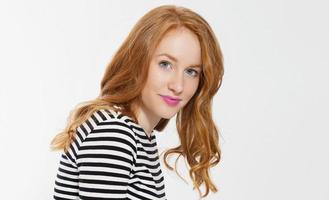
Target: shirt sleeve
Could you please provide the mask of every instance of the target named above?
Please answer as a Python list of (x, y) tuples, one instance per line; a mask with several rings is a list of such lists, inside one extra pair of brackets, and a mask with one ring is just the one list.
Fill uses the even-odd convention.
[(80, 127), (77, 131), (77, 139), (72, 143), (68, 152), (62, 154), (55, 183), (54, 193), (54, 199), (89, 199), (93, 198), (97, 199), (126, 199), (127, 193), (127, 188), (130, 178), (131, 171), (136, 159), (136, 151), (137, 153), (136, 141), (134, 133), (126, 122), (120, 119), (115, 118), (102, 121), (94, 117), (90, 119), (90, 123)]
[(59, 200), (78, 199), (79, 194), (78, 193), (79, 188), (78, 183), (78, 169), (73, 165), (69, 159), (68, 160), (67, 154), (63, 153), (61, 155), (59, 166), (57, 171), (57, 175), (55, 180), (54, 195), (54, 199)]

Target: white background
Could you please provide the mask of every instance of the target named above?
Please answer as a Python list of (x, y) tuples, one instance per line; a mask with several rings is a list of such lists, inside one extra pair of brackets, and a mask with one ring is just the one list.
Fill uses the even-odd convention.
[[(220, 41), (225, 61), (225, 73), (222, 86), (214, 101), (214, 117), (221, 133), (221, 140), (223, 153), (221, 164), (210, 172), (220, 192), (209, 195), (207, 199), (240, 200), (325, 200), (329, 199), (329, 107), (328, 80), (329, 72), (329, 18), (327, 1), (284, 0), (268, 1), (255, 0), (187, 1), (98, 1), (72, 0), (6, 1), (0, 0), (0, 155), (1, 199), (19, 199), (38, 200), (51, 199), (59, 158), (59, 152), (50, 152), (49, 147), (50, 140), (64, 127), (69, 111), (80, 102), (93, 99), (98, 95), (101, 78), (106, 66), (117, 49), (139, 18), (149, 10), (160, 5), (170, 3), (188, 7), (202, 15), (213, 28)], [(168, 200), (183, 199), (197, 199), (197, 194), (174, 174), (169, 172), (164, 168)], [(172, 119), (167, 129), (157, 135), (160, 150), (176, 145), (175, 119)], [(180, 165), (181, 172), (188, 178), (184, 165)]]

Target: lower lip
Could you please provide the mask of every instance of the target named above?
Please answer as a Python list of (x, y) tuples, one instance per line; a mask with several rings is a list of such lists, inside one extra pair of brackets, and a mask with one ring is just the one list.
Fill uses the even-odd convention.
[(165, 97), (161, 96), (164, 101), (170, 106), (176, 106), (179, 102), (179, 100), (173, 100), (167, 97)]

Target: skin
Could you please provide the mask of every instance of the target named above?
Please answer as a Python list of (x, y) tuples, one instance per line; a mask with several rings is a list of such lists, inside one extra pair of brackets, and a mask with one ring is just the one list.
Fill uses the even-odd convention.
[[(138, 108), (137, 115), (138, 122), (149, 137), (152, 133), (154, 128), (160, 120), (162, 118), (169, 119), (175, 115), (182, 108), (187, 104), (197, 90), (201, 72), (201, 50), (199, 41), (196, 35), (188, 29), (184, 27), (171, 30), (163, 37), (156, 49), (151, 59), (146, 84), (142, 91), (142, 106)], [(160, 95), (167, 95), (179, 98), (182, 100), (175, 106), (170, 106), (164, 101)], [(174, 58), (171, 58), (166, 55), (159, 55), (161, 54), (167, 54)]]

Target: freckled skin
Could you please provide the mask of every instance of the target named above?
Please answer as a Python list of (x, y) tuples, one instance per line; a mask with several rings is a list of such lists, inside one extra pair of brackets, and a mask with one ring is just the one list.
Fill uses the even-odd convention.
[[(142, 95), (142, 100), (143, 104), (141, 108), (141, 112), (150, 119), (154, 121), (164, 118), (169, 119), (175, 115), (181, 108), (185, 106), (194, 94), (197, 89), (199, 82), (199, 77), (201, 72), (201, 68), (190, 68), (201, 63), (201, 51), (200, 44), (196, 35), (187, 28), (180, 28), (169, 31), (161, 40), (152, 57), (149, 68), (148, 76), (145, 87), (143, 88)], [(170, 106), (165, 103), (160, 95), (167, 95), (180, 98), (181, 100), (177, 106)], [(164, 55), (160, 56), (156, 56), (164, 53), (169, 54), (177, 59), (177, 62)], [(192, 76), (196, 73), (192, 72), (194, 71), (198, 72), (196, 76)]]

